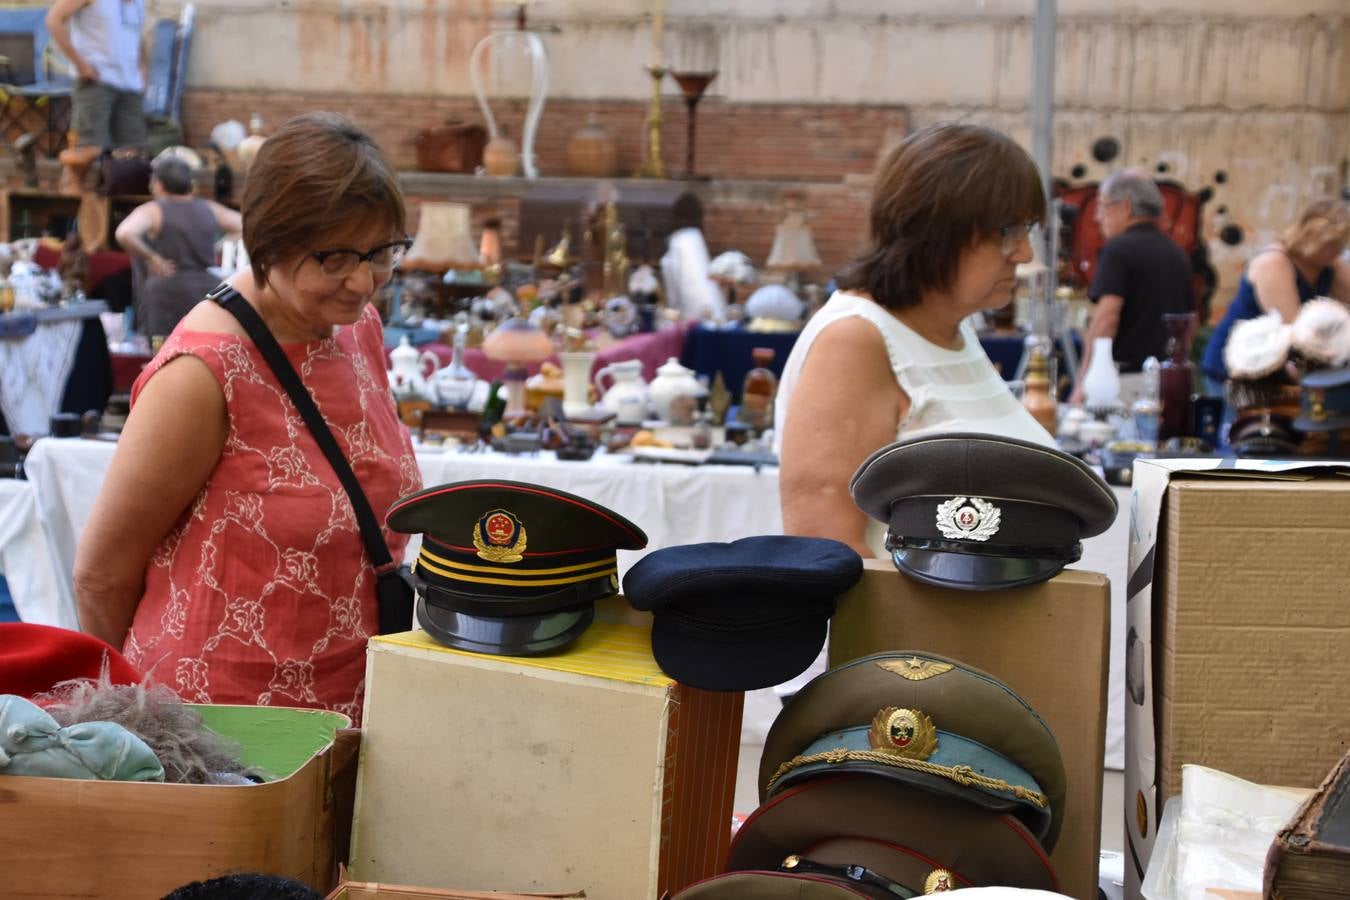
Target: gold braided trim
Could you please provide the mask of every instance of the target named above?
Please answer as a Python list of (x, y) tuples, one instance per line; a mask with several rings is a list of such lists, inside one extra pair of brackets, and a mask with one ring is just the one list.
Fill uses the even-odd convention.
[(552, 586), (579, 583), (612, 575), (618, 575), (615, 560), (602, 561), (596, 565), (602, 566), (609, 565), (611, 568), (600, 568), (574, 576), (546, 579), (530, 578), (531, 570), (521, 570), (515, 573), (518, 577), (507, 579), (476, 577), (443, 569), (427, 561), (425, 553), (417, 559), (417, 567), (459, 582), (519, 587)]
[(975, 786), (991, 790), (1007, 792), (1042, 809), (1048, 806), (1046, 795), (1022, 786), (1012, 785), (1005, 781), (981, 775), (968, 766), (944, 766), (921, 760), (906, 758), (883, 752), (835, 749), (807, 756), (798, 756), (782, 764), (767, 783), (766, 790), (772, 790), (777, 781), (795, 768), (818, 763), (838, 764), (846, 761), (869, 762), (944, 777), (964, 786)]

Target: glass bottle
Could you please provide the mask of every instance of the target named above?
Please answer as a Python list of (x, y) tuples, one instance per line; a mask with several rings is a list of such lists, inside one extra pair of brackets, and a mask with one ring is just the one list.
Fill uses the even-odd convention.
[(1196, 318), (1194, 313), (1162, 315), (1163, 321), (1168, 333), (1167, 358), (1161, 363), (1159, 375), (1159, 394), (1161, 407), (1158, 440), (1162, 442), (1189, 434), (1193, 421), (1192, 401), (1195, 379), (1195, 367), (1189, 358), (1190, 346)]
[(1053, 435), (1057, 427), (1057, 402), (1051, 387), (1050, 367), (1042, 347), (1034, 346), (1029, 349), (1029, 358), (1024, 375), (1024, 390), (1022, 398), (1023, 405), (1037, 422)]
[(759, 431), (772, 427), (774, 414), (773, 404), (778, 384), (778, 378), (770, 368), (775, 354), (773, 349), (760, 347), (752, 350), (753, 367), (744, 379), (738, 416), (738, 420), (754, 430)]
[(1132, 412), (1137, 440), (1151, 446), (1158, 444), (1161, 407), (1159, 398), (1160, 386), (1160, 362), (1154, 357), (1150, 356), (1143, 363), (1142, 370), (1144, 385), (1143, 393), (1132, 405)]

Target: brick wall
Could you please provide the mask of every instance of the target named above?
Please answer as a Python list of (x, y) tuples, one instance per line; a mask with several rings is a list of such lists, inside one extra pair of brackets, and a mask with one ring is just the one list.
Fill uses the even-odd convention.
[[(908, 113), (899, 107), (737, 104), (711, 99), (699, 105), (695, 166), (709, 182), (689, 182), (704, 198), (707, 236), (712, 253), (739, 248), (760, 265), (767, 258), (786, 191), (804, 196), (823, 265), (814, 273), (825, 278), (855, 254), (866, 230), (867, 181), (881, 151), (905, 133)], [(264, 116), (266, 132), (292, 116), (315, 108), (345, 113), (371, 132), (401, 170), (416, 169), (415, 137), (419, 131), (450, 119), (483, 121), (473, 99), (390, 95), (188, 90), (184, 102), (184, 126), (189, 145), (206, 145), (212, 126), (231, 117), (246, 122), (254, 111)], [(536, 162), (542, 177), (568, 177), (567, 143), (591, 115), (616, 137), (620, 177), (634, 173), (644, 160), (646, 103), (615, 101), (553, 101), (546, 106), (536, 141)], [(408, 191), (414, 229), (417, 207), (425, 200), (460, 200), (473, 204), (476, 225), (492, 215), (502, 218), (504, 246), (514, 247), (519, 197), (529, 182), (502, 178), (495, 189), (484, 189), (479, 178), (471, 191), (463, 179), (448, 178), (439, 184), (423, 178)], [(668, 173), (684, 172), (686, 109), (680, 97), (667, 97), (664, 103), (663, 155)], [(520, 141), (525, 104), (496, 102), (493, 111), (515, 141)]]

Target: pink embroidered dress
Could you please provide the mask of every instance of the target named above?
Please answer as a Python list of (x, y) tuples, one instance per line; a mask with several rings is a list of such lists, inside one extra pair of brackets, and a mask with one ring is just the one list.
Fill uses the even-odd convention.
[[(328, 708), (360, 721), (367, 639), (377, 628), (376, 576), (365, 551), (349, 499), (304, 422), (252, 342), (244, 337), (177, 329), (133, 387), (133, 399), (162, 365), (184, 354), (205, 362), (224, 390), (230, 424), (222, 456), (200, 492), (150, 558), (144, 591), (123, 650), (129, 661), (191, 702)], [(368, 305), (357, 324), (339, 329), (332, 338), (282, 345), (333, 432), (380, 520), (395, 499), (422, 487), (418, 466), (389, 390), (379, 315)], [(408, 536), (385, 531), (394, 560), (401, 560)]]

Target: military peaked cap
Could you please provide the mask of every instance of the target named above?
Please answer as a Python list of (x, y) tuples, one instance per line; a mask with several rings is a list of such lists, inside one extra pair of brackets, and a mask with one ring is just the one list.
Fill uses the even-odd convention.
[(994, 590), (1037, 583), (1048, 579), (1081, 556), (1081, 539), (1107, 531), (1116, 516), (1117, 502), (1109, 486), (1088, 465), (1061, 451), (1028, 442), (985, 434), (948, 433), (898, 442), (878, 450), (861, 465), (849, 484), (856, 505), (869, 516), (888, 525), (887, 546), (897, 567), (905, 574), (928, 584), (972, 590)]
[(1310, 372), (1303, 376), (1301, 383), (1301, 413), (1294, 421), (1294, 427), (1303, 432), (1328, 431), (1350, 428), (1350, 368)]
[(1067, 780), (1059, 747), (1051, 730), (1029, 704), (999, 679), (960, 662), (930, 653), (898, 650), (864, 657), (823, 673), (805, 686), (774, 722), (766, 738), (759, 773), (760, 796), (765, 799), (804, 781), (844, 771), (876, 775), (1019, 819), (1048, 850), (1053, 849), (1062, 823)]
[(595, 601), (618, 592), (617, 549), (636, 550), (646, 546), (646, 536), (637, 526), (611, 510), (573, 494), (533, 484), (491, 479), (459, 482), (429, 488), (401, 498), (390, 509), (385, 520), (392, 530), (424, 535), (414, 571), (419, 597), (416, 614), (422, 627), (437, 640), (456, 649), (506, 655), (534, 655), (555, 651), (578, 637), (593, 620)]
[(987, 811), (975, 805), (874, 775), (849, 771), (801, 782), (775, 794), (748, 817), (734, 837), (726, 865), (727, 871), (773, 870), (795, 855), (800, 862), (791, 869), (827, 871), (857, 866), (921, 895), (933, 879), (943, 879), (953, 888), (995, 885), (1057, 890), (1057, 877), (1045, 849), (1016, 817)]

